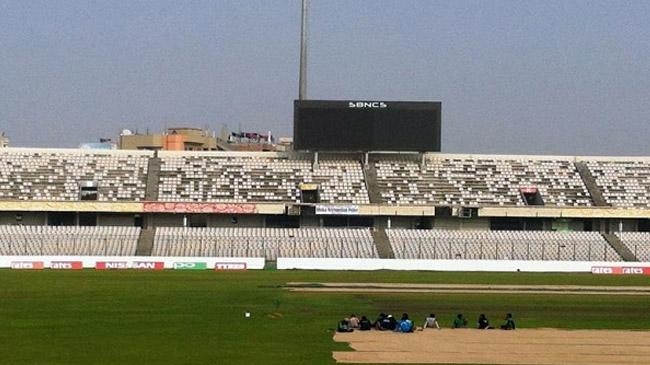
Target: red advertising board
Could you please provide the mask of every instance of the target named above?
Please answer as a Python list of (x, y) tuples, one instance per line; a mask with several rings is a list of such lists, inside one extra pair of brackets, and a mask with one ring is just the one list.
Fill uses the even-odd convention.
[(52, 269), (63, 270), (82, 270), (83, 268), (83, 263), (80, 261), (52, 261), (50, 265), (51, 270)]
[(11, 262), (11, 268), (14, 269), (21, 269), (36, 270), (40, 270), (44, 269), (44, 262), (40, 261), (13, 261), (15, 262)]
[(253, 214), (257, 212), (257, 208), (255, 204), (245, 203), (198, 203), (170, 202), (144, 202), (143, 209), (146, 212), (184, 213), (217, 213), (240, 214)]
[(164, 262), (141, 261), (140, 261), (137, 261), (133, 263), (132, 268), (134, 269), (147, 270), (163, 270), (164, 268)]
[(99, 262), (96, 262), (95, 269), (98, 270), (102, 270), (121, 269), (128, 269), (129, 267), (128, 262), (124, 261), (103, 261)]
[(217, 262), (216, 264), (215, 262), (215, 270), (219, 271), (228, 270), (247, 270), (247, 264), (244, 262), (231, 262), (225, 263), (221, 262)]
[(595, 266), (591, 268), (592, 274), (619, 275), (650, 275), (650, 267), (632, 267), (610, 266)]

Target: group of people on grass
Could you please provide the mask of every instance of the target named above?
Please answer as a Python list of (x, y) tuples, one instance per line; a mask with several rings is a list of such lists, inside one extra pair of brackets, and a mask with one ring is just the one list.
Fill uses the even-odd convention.
[[(375, 322), (371, 321), (365, 316), (358, 318), (354, 313), (349, 317), (343, 319), (338, 323), (337, 332), (353, 332), (354, 330), (367, 331), (372, 329), (382, 331), (390, 331), (406, 333), (412, 332), (417, 328), (407, 313), (403, 313), (400, 319), (398, 320), (390, 314), (380, 313)], [(422, 330), (428, 328), (441, 329), (435, 314), (431, 313), (425, 319), (423, 326), (417, 329)], [(504, 322), (499, 328), (503, 330), (512, 330), (516, 329), (515, 322), (511, 313), (509, 313), (504, 317)], [(452, 328), (467, 328), (468, 322), (466, 318), (461, 314), (457, 314), (452, 323)], [(477, 329), (493, 329), (488, 319), (484, 314), (480, 314), (476, 326)]]
[[(499, 328), (503, 330), (515, 330), (516, 326), (515, 322), (511, 313), (507, 313), (504, 319), (504, 322)], [(494, 329), (495, 327), (491, 326), (489, 321), (485, 314), (480, 314), (477, 321), (476, 328), (484, 330), (487, 329)], [(468, 323), (467, 319), (461, 314), (457, 314), (452, 323), (452, 328), (466, 328)]]

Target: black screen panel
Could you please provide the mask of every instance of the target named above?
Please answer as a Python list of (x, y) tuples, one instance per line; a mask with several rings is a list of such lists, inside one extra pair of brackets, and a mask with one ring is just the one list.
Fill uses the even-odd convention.
[(441, 102), (348, 101), (298, 100), (294, 102), (294, 150), (330, 151), (440, 151)]

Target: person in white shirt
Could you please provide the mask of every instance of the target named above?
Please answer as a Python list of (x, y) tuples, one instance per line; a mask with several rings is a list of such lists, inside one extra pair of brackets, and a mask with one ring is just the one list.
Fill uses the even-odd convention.
[(435, 314), (431, 313), (425, 320), (425, 322), (423, 326), (423, 328), (433, 328), (440, 329), (440, 327), (436, 318)]

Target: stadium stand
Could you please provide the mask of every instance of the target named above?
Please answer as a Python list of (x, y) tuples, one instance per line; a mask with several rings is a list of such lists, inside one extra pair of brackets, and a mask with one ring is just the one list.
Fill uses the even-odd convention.
[(627, 208), (646, 208), (650, 207), (650, 161), (641, 159), (637, 160), (627, 160), (603, 159), (601, 160), (588, 160), (586, 163), (599, 188), (602, 192), (603, 196), (608, 204), (616, 207)]
[[(611, 234), (613, 226), (625, 231), (648, 230), (647, 210), (650, 205), (650, 160), (643, 158), (586, 158), (572, 157), (377, 153), (367, 158), (371, 166), (362, 166), (360, 154), (320, 154), (263, 152), (107, 151), (8, 148), (0, 150), (0, 227), (0, 255), (130, 255), (228, 257), (264, 257), (268, 260), (284, 257), (541, 260), (610, 261), (650, 261), (650, 238), (647, 233)], [(313, 205), (294, 206), (301, 201), (301, 183), (317, 186), (320, 203), (361, 205), (343, 213), (315, 209)], [(155, 202), (260, 203), (262, 209), (240, 212), (237, 205), (206, 214), (203, 204), (151, 204)], [(492, 229), (516, 229), (517, 219), (536, 220), (536, 224), (521, 226), (526, 229), (557, 228), (553, 219), (561, 218), (562, 229), (595, 230), (603, 232), (504, 231)], [(431, 209), (430, 204), (439, 207), (497, 207), (462, 216), (463, 209)], [(97, 227), (39, 226), (43, 224), (103, 224)], [(374, 228), (322, 228), (317, 225), (362, 225)], [(83, 200), (141, 204), (86, 204)], [(409, 230), (405, 227), (444, 228), (448, 230)], [(539, 204), (553, 209), (516, 209)], [(539, 196), (539, 202), (527, 200), (530, 190)], [(207, 228), (184, 228), (177, 225), (207, 225)], [(304, 226), (300, 228), (261, 228), (265, 226)], [(86, 189), (92, 190), (92, 197), (84, 200)], [(494, 224), (495, 219), (506, 224)]]
[(139, 201), (144, 199), (145, 194), (148, 157), (152, 152), (125, 151), (52, 150), (8, 149), (1, 149), (0, 154), (0, 200), (76, 201), (80, 200), (81, 184), (87, 182), (96, 183), (97, 201)]
[(650, 232), (624, 232), (620, 233), (615, 233), (620, 239), (623, 244), (632, 252), (638, 261), (646, 262), (650, 262)]
[(152, 256), (195, 256), (218, 257), (264, 257), (269, 260), (274, 260), (278, 257), (309, 257), (358, 258), (377, 258), (378, 256), (369, 229), (314, 228), (288, 229), (280, 228), (198, 228), (176, 227), (158, 227), (155, 234)]
[(140, 231), (140, 227), (108, 226), (12, 226), (0, 225), (0, 255), (50, 255), (111, 256), (125, 256), (134, 255)]
[(519, 189), (536, 188), (542, 196), (544, 205), (557, 206), (592, 206), (592, 201), (580, 175), (571, 161), (553, 158), (536, 159), (528, 157), (518, 159), (493, 156), (452, 156), (440, 157), (432, 156), (423, 164), (411, 161), (386, 159), (376, 161), (377, 178), (384, 204), (414, 204), (479, 206), (484, 205), (509, 206), (525, 206), (526, 204)]
[(505, 260), (559, 260), (582, 261), (621, 261), (621, 257), (616, 252), (598, 232), (563, 232), (541, 231), (465, 231), (389, 229), (387, 233), (394, 251), (396, 258), (421, 259), (482, 259)]
[(280, 157), (276, 154), (235, 154), (219, 153), (205, 154), (161, 153), (161, 167), (158, 199), (162, 201), (237, 202), (300, 202), (300, 194), (299, 183), (313, 183), (319, 185), (321, 203), (340, 203), (369, 204), (368, 195), (360, 162), (349, 160), (321, 161), (317, 166), (312, 167), (312, 161), (305, 159), (291, 159)]

